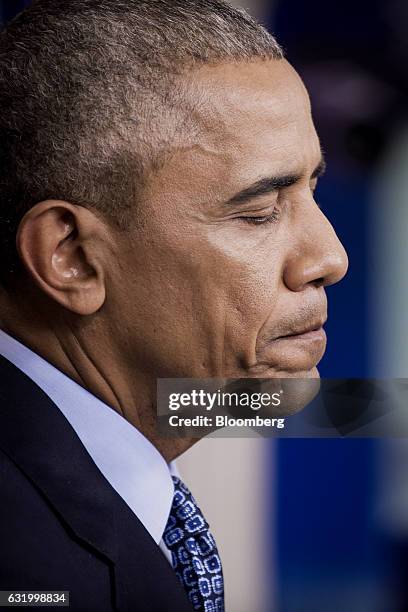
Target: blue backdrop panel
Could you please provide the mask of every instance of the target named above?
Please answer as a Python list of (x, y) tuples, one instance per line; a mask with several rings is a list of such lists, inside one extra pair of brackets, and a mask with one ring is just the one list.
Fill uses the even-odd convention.
[(30, 0), (0, 0), (0, 18), (2, 23), (5, 24), (24, 8), (26, 6), (30, 4)]

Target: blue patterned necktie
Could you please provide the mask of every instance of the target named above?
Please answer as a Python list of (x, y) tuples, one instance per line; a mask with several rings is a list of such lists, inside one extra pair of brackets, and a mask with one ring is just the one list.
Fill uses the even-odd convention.
[(172, 563), (178, 577), (186, 591), (194, 610), (205, 612), (224, 612), (224, 589), (221, 563), (214, 539), (209, 530), (208, 524), (204, 518), (188, 488), (183, 484), (179, 478), (172, 476), (175, 487), (173, 502), (170, 514), (163, 536), (164, 541), (172, 554)]

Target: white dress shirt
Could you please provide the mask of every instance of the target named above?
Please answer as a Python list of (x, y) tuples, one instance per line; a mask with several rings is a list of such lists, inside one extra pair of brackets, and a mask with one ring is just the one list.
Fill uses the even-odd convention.
[(170, 561), (170, 553), (162, 540), (162, 536), (167, 522), (173, 500), (174, 488), (171, 473), (177, 473), (174, 465), (168, 465), (162, 456), (146, 437), (115, 411), (30, 349), (0, 329), (0, 353), (23, 372), (41, 388), (62, 412), (73, 428), (100, 471), (138, 518)]

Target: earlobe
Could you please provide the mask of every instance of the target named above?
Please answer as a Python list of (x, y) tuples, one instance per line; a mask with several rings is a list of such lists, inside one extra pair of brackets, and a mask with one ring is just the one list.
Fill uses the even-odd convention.
[(28, 211), (20, 223), (16, 239), (18, 253), (27, 271), (40, 289), (58, 303), (76, 314), (85, 315), (92, 314), (101, 308), (105, 300), (105, 290), (103, 270), (103, 254), (99, 248), (98, 234), (101, 222), (92, 212), (84, 208), (60, 201), (46, 201), (38, 204)]

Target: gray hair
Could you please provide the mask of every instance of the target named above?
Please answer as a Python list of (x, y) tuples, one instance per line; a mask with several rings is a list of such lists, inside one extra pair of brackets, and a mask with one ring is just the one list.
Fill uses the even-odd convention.
[(180, 87), (183, 73), (205, 63), (248, 61), (255, 59), (281, 59), (284, 54), (274, 38), (242, 9), (234, 8), (223, 0), (59, 0), (37, 0), (17, 17), (0, 35), (0, 276), (4, 284), (18, 262), (15, 250), (15, 234), (22, 216), (35, 204), (46, 199), (53, 198), (92, 208), (111, 219), (120, 227), (124, 227), (146, 177), (159, 163), (160, 155), (187, 127), (190, 110)]

